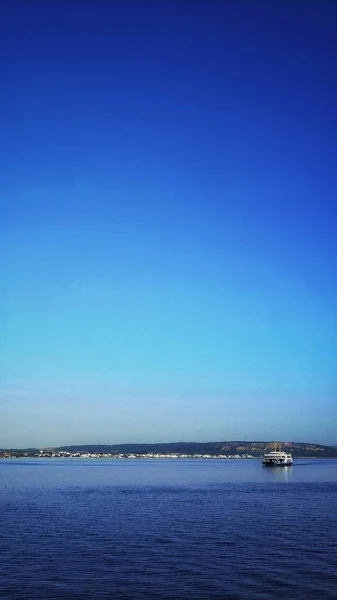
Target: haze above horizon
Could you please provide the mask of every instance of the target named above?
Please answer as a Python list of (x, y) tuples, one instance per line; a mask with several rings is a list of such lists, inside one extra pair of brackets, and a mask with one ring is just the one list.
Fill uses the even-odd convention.
[(337, 322), (336, 162), (337, 146), (337, 4), (328, 1), (303, 3), (234, 1), (230, 2), (99, 2), (67, 3), (51, 0), (4, 3), (0, 31), (2, 85), (1, 204), (0, 262), (1, 266), (0, 447), (42, 447), (48, 445), (103, 443), (224, 439), (293, 439), (333, 445), (337, 438)]

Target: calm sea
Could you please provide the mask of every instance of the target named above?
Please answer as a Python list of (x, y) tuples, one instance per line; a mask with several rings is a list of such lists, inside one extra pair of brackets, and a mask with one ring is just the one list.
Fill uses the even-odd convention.
[(4, 600), (39, 600), (148, 599), (169, 600), (206, 599), (241, 600), (274, 599), (337, 600), (337, 460), (298, 460), (292, 469), (264, 469), (257, 460), (89, 460), (87, 459), (0, 460), (0, 597)]

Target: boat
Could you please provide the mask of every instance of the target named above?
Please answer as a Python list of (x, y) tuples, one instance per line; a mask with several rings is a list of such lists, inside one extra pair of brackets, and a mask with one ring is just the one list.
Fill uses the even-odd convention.
[(288, 467), (293, 465), (293, 461), (291, 453), (283, 451), (281, 447), (274, 444), (274, 449), (264, 454), (262, 462), (263, 466), (270, 467)]

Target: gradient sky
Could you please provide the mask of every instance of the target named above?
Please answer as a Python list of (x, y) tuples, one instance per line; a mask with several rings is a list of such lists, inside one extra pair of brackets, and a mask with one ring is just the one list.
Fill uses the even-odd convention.
[(312, 441), (337, 444), (337, 169), (337, 3), (329, 1), (139, 1), (4, 1), (0, 25), (1, 97), (0, 189), (1, 193), (1, 343), (0, 448), (68, 444), (243, 439)]

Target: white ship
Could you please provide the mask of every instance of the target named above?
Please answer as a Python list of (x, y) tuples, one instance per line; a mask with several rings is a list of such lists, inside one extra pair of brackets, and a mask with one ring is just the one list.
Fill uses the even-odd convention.
[(280, 446), (277, 448), (276, 443), (273, 450), (265, 453), (262, 462), (263, 466), (272, 467), (280, 466), (285, 467), (292, 466), (293, 462), (292, 455), (282, 450)]

